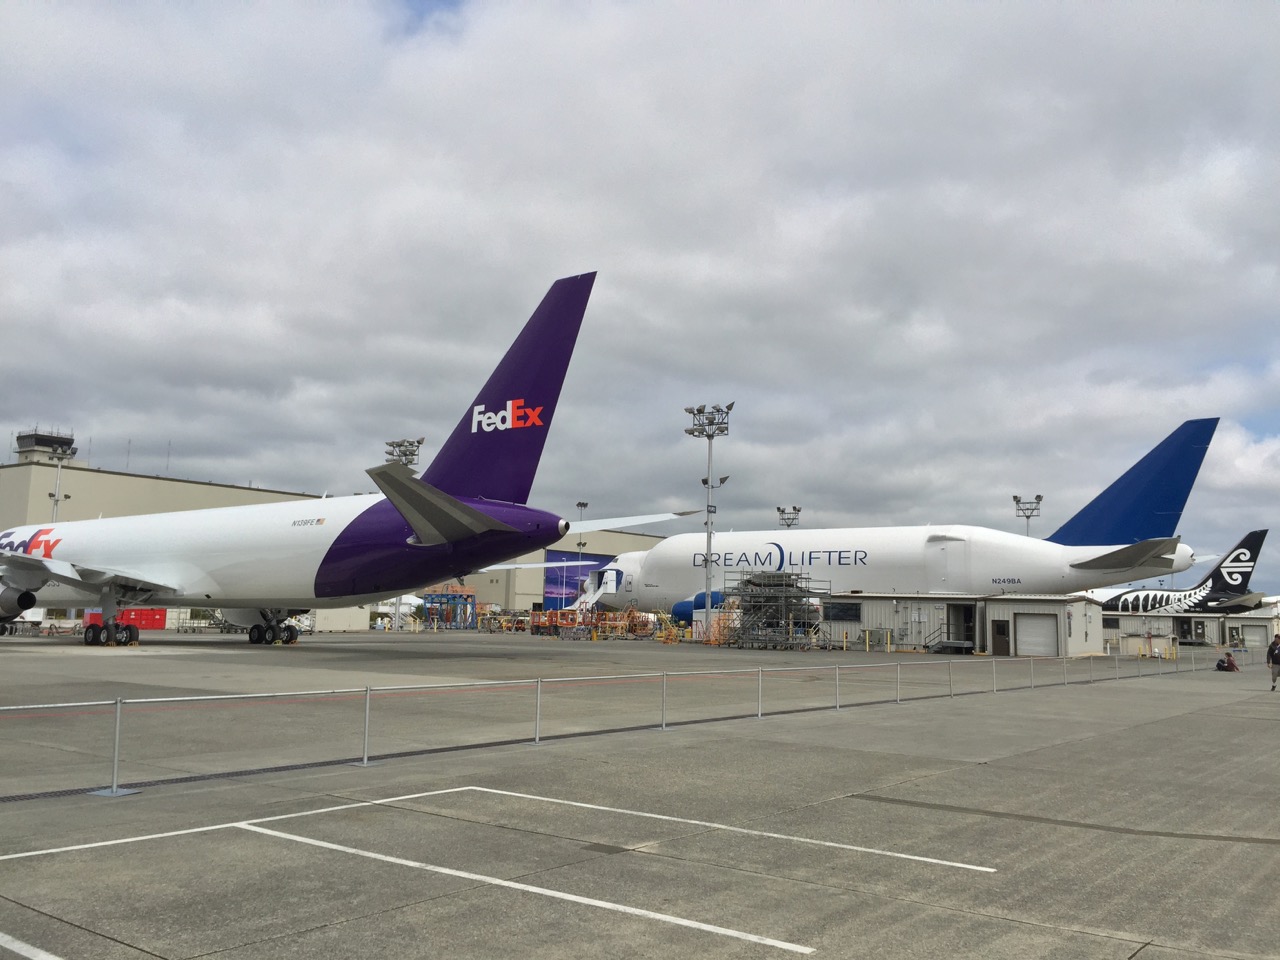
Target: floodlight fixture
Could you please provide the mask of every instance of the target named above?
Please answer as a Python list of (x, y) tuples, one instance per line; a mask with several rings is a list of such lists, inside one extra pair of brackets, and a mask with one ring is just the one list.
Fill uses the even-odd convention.
[(1030, 518), (1040, 515), (1040, 507), (1043, 500), (1043, 495), (1037, 494), (1033, 500), (1024, 500), (1018, 495), (1013, 495), (1016, 515), (1025, 519), (1026, 523), (1026, 535), (1030, 537)]

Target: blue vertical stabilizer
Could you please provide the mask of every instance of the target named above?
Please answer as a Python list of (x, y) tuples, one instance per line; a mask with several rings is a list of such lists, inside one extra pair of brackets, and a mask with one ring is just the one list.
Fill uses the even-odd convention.
[(1218, 417), (1186, 421), (1177, 429), (1047, 539), (1063, 546), (1115, 545), (1173, 536), (1191, 489), (1217, 425)]

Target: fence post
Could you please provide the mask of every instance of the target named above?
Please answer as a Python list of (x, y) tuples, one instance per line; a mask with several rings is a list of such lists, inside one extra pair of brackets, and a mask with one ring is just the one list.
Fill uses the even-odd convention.
[(371, 687), (367, 685), (365, 690), (364, 707), (364, 718), (363, 749), (361, 765), (369, 766), (369, 742), (371, 703)]
[(1034, 663), (1035, 657), (1033, 656), (1029, 659), (1030, 675), (1030, 687), (1033, 691), (1035, 689), (1034, 672)]
[(1120, 679), (1119, 658), (1118, 652), (1114, 655), (1115, 659), (1115, 677), (1118, 681)]
[(1063, 685), (1066, 686), (1068, 685), (1067, 673), (1067, 659), (1064, 655), (1061, 659), (1062, 659), (1063, 674)]
[(665, 731), (667, 728), (667, 673), (665, 670), (662, 675), (662, 686), (661, 691), (662, 695), (661, 702), (661, 729)]
[(993, 693), (998, 693), (997, 678), (997, 673), (996, 668), (997, 660), (994, 654), (992, 656), (993, 678)]
[(535, 710), (535, 720), (534, 741), (535, 745), (540, 743), (540, 721), (542, 688), (542, 678), (537, 678), (536, 683)]
[(1091, 685), (1094, 681), (1093, 676), (1093, 666), (1092, 668), (1093, 656), (1088, 657), (1089, 673), (1089, 682)]
[(836, 664), (834, 668), (835, 672), (835, 709), (838, 710), (841, 708), (840, 699), (839, 678), (840, 680), (840, 665)]
[(758, 701), (757, 718), (762, 718), (763, 698), (763, 667), (758, 667)]
[(901, 675), (901, 662), (897, 662), (896, 667), (895, 702), (901, 703), (900, 689)]
[(119, 784), (119, 772), (120, 741), (122, 721), (122, 698), (116, 697), (115, 704), (114, 738), (112, 767), (112, 779), (111, 788), (104, 790), (92, 791), (91, 795), (112, 797), (129, 795), (141, 792), (136, 789), (120, 789)]
[(953, 675), (952, 667), (953, 661), (948, 659), (947, 663), (948, 669), (948, 676), (949, 696), (954, 698)]

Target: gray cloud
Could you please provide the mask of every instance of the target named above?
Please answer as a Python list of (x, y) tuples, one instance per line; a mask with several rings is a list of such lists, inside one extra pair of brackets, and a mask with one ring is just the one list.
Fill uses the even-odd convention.
[[(1280, 478), (1277, 162), (1280, 14), (1273, 5), (854, 4), (466, 3), (437, 7), (374, 2), (318, 10), (312, 5), (9, 5), (0, 9), (0, 290), (11, 431), (38, 423), (73, 428), (96, 463), (220, 481), (317, 492), (362, 490), (387, 438), (424, 435), (441, 442), (552, 279), (591, 269), (601, 271), (534, 494), (537, 503), (570, 515), (580, 498), (599, 516), (699, 505), (706, 448), (683, 436), (686, 403), (737, 400), (729, 437), (715, 446), (722, 525), (774, 526), (776, 504), (802, 504), (805, 525), (971, 522), (1018, 530), (1009, 495), (1046, 495), (1033, 531), (1047, 534), (1186, 417), (1224, 417), (1183, 523), (1184, 536), (1204, 553), (1224, 551), (1247, 529), (1269, 525)], [(1280, 567), (1266, 549), (1258, 580), (1280, 594)]]

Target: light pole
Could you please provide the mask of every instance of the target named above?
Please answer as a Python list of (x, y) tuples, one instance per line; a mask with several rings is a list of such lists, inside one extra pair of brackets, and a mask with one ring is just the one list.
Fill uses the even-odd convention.
[(1017, 516), (1025, 518), (1026, 522), (1026, 535), (1029, 536), (1030, 519), (1040, 514), (1040, 506), (1043, 499), (1042, 495), (1037, 494), (1032, 501), (1024, 501), (1019, 495), (1013, 495), (1013, 499)]
[(798, 506), (791, 506), (790, 508), (779, 506), (777, 510), (780, 525), (787, 528), (797, 525), (799, 516), (802, 508)]
[[(416, 465), (419, 461), (419, 450), (425, 441), (424, 436), (416, 439), (400, 439), (385, 442), (386, 448), (385, 463), (399, 462), (407, 466)], [(394, 609), (393, 626), (398, 633), (402, 628), (402, 596), (397, 596)]]
[(58, 509), (61, 502), (70, 498), (70, 494), (62, 494), (60, 488), (61, 471), (64, 461), (72, 459), (77, 452), (77, 448), (66, 443), (54, 445), (49, 455), (56, 461), (55, 484), (54, 491), (48, 494), (52, 502), (51, 521), (56, 522), (58, 518)]
[[(580, 532), (577, 543), (578, 555), (578, 565), (576, 569), (575, 584), (575, 607), (579, 598), (582, 580), (582, 571), (581, 567), (582, 555), (582, 551), (585, 545), (585, 541), (581, 539), (582, 535)], [(580, 526), (583, 520), (583, 514), (589, 503), (585, 501), (577, 501), (576, 506), (579, 511)]]
[(705, 438), (708, 442), (708, 454), (707, 473), (702, 482), (707, 491), (706, 548), (704, 556), (705, 579), (703, 640), (707, 640), (710, 634), (712, 578), (711, 567), (714, 508), (712, 500), (712, 491), (724, 485), (729, 476), (720, 477), (719, 483), (712, 483), (712, 451), (714, 438), (728, 434), (727, 419), (735, 404), (731, 402), (723, 407), (716, 403), (708, 409), (706, 405), (684, 408), (686, 413), (693, 417), (694, 426), (685, 428), (685, 433), (696, 438)]

